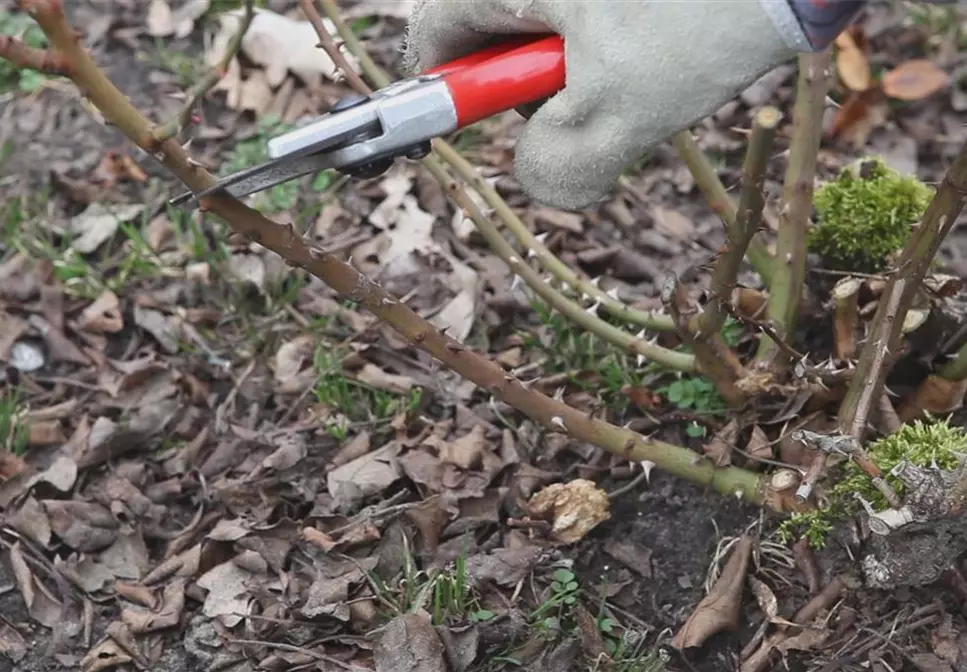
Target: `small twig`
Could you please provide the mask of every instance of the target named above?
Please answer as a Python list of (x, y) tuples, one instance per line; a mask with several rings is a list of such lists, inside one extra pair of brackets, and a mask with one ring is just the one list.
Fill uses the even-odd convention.
[[(793, 340), (804, 286), (806, 263), (806, 236), (812, 209), (813, 185), (822, 132), (822, 121), (829, 81), (830, 59), (829, 49), (818, 53), (800, 55), (796, 102), (793, 113), (794, 125), (783, 189), (776, 249), (776, 258), (771, 268), (770, 297), (767, 309), (767, 319), (787, 343)], [(771, 340), (761, 340), (755, 359), (758, 368), (772, 369), (781, 362), (780, 351)]]
[(4, 58), (17, 67), (31, 69), (51, 75), (70, 77), (71, 73), (70, 63), (63, 54), (55, 50), (40, 49), (29, 46), (21, 40), (10, 36), (0, 35), (0, 58)]
[(355, 670), (357, 668), (336, 658), (318, 652), (313, 650), (298, 646), (280, 642), (274, 642), (262, 640), (257, 640), (232, 638), (227, 641), (236, 644), (258, 646), (263, 646), (269, 649), (274, 649), (307, 655), (317, 660), (325, 662), (347, 670)]
[(189, 123), (192, 117), (192, 112), (201, 99), (224, 77), (232, 61), (236, 56), (254, 17), (253, 0), (244, 0), (245, 11), (240, 27), (229, 43), (219, 62), (186, 92), (186, 99), (182, 107), (170, 120), (152, 130), (152, 139), (158, 143), (178, 135)]

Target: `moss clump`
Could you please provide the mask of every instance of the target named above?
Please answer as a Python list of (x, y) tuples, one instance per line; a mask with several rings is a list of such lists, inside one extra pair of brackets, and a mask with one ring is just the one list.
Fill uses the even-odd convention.
[(933, 189), (915, 178), (902, 176), (888, 167), (881, 159), (874, 158), (846, 167), (836, 179), (821, 186), (815, 193), (814, 202), (818, 218), (808, 237), (809, 250), (820, 255), (825, 266), (838, 270), (874, 273), (883, 270), (888, 256), (905, 245), (911, 236), (912, 226), (919, 220), (934, 194)]
[[(925, 422), (918, 420), (901, 427), (897, 432), (868, 446), (867, 450), (871, 458), (886, 475), (902, 461), (922, 467), (935, 465), (945, 470), (956, 469), (960, 463), (960, 455), (967, 454), (967, 432), (961, 427), (952, 426), (947, 422)], [(828, 503), (821, 509), (793, 515), (780, 525), (778, 534), (784, 542), (801, 536), (807, 538), (814, 548), (822, 548), (835, 523), (859, 512), (862, 506), (854, 495), (858, 495), (871, 504), (875, 512), (884, 510), (889, 507), (882, 494), (871, 482), (869, 478), (853, 461), (844, 464), (840, 478), (828, 493)], [(887, 475), (886, 481), (902, 499), (906, 487), (898, 477)]]

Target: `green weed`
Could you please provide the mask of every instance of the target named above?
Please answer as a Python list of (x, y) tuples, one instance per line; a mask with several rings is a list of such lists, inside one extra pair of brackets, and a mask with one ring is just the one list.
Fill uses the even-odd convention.
[(18, 391), (5, 391), (0, 391), (0, 449), (19, 455), (23, 455), (27, 449), (29, 438), (29, 426), (24, 420)]
[[(41, 49), (47, 46), (47, 39), (41, 28), (26, 14), (21, 12), (11, 12), (0, 10), (0, 35), (16, 38), (25, 42), (28, 46)], [(23, 69), (4, 59), (0, 59), (0, 91), (15, 89), (29, 93), (39, 90), (47, 79), (46, 75), (35, 70)]]

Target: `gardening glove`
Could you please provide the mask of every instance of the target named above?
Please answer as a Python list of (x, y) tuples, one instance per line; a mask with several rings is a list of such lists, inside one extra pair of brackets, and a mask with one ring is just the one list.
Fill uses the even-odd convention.
[[(515, 166), (518, 181), (532, 197), (549, 205), (572, 210), (605, 198), (623, 170), (669, 136), (709, 115), (764, 73), (800, 52), (816, 49), (803, 29), (802, 12), (792, 7), (816, 0), (418, 0), (407, 27), (405, 58), (408, 69), (418, 73), (483, 47), (507, 35), (525, 33), (557, 33), (565, 39), (566, 87), (541, 105), (527, 122), (517, 144)], [(852, 14), (862, 3), (840, 0), (838, 14), (848, 5)]]

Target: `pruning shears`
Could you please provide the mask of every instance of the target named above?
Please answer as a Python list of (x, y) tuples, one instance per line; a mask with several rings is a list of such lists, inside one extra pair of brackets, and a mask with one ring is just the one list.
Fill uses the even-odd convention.
[(493, 115), (550, 97), (565, 86), (565, 63), (562, 37), (554, 35), (514, 40), (486, 48), (378, 90), (368, 96), (355, 94), (342, 98), (324, 115), (294, 130), (269, 139), (267, 145), (269, 161), (227, 176), (211, 187), (196, 193), (185, 193), (172, 200), (172, 204), (195, 208), (200, 197), (224, 190), (239, 199), (307, 174), (333, 168), (354, 177), (375, 177), (386, 171), (397, 158), (421, 159), (429, 153), (432, 139), (449, 134)]

